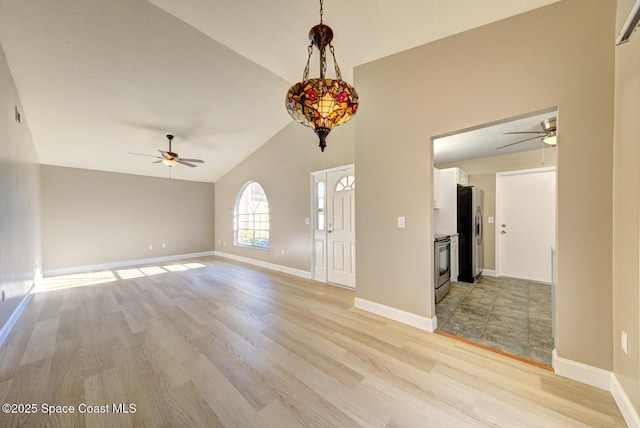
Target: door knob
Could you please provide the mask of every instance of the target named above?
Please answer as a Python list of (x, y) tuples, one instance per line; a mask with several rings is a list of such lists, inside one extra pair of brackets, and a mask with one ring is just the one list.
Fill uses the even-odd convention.
[(502, 224), (501, 227), (505, 228), (506, 226), (506, 224)]
[(504, 231), (499, 232), (502, 234), (506, 234), (506, 231), (502, 230)]

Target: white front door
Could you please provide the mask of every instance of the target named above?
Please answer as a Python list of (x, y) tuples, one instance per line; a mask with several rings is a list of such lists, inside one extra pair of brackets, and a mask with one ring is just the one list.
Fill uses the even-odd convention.
[(327, 234), (327, 281), (348, 287), (355, 288), (355, 176), (353, 167), (345, 170), (328, 172), (326, 186), (327, 202), (326, 230)]
[(554, 167), (501, 173), (496, 174), (496, 229), (497, 275), (552, 283), (552, 257), (551, 248), (555, 246), (556, 238), (556, 169)]

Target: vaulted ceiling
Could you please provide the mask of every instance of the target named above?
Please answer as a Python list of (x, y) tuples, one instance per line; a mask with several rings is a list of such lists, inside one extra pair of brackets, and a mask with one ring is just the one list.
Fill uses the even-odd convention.
[[(107, 0), (0, 0), (0, 43), (6, 55), (41, 164), (46, 164), (163, 177), (167, 177), (167, 168), (150, 158), (128, 154), (132, 152), (151, 155), (169, 149), (165, 134), (176, 134), (172, 149), (183, 157), (204, 159), (206, 163), (195, 168), (177, 166), (172, 169), (173, 178), (214, 182), (291, 122), (283, 104), (287, 89), (300, 79), (307, 59), (308, 30), (319, 22), (319, 2), (314, 0)], [(353, 0), (343, 1), (327, 0), (324, 5), (324, 23), (333, 27), (336, 56), (344, 78), (353, 83), (353, 67), (444, 37), (553, 3), (558, 0), (413, 0), (389, 1)], [(316, 145), (315, 135), (310, 130), (308, 143)], [(312, 64), (311, 76), (317, 76), (317, 62)]]

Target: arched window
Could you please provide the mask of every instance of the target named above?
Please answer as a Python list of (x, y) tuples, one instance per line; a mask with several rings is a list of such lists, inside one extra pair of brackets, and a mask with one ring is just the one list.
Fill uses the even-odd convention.
[(234, 232), (236, 245), (249, 246), (263, 248), (269, 248), (269, 209), (267, 197), (263, 189), (259, 183), (255, 182), (248, 182), (241, 190), (238, 196), (234, 212)]
[(338, 192), (348, 190), (354, 190), (355, 188), (355, 176), (353, 175), (348, 175), (339, 180), (339, 181), (336, 185), (335, 191)]

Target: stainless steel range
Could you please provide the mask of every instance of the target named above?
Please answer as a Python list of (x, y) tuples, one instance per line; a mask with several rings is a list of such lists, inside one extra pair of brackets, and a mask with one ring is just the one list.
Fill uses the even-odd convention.
[(450, 291), (450, 283), (451, 265), (450, 260), (451, 250), (450, 235), (445, 235), (435, 234), (434, 255), (434, 273), (435, 299), (436, 303), (440, 302)]

